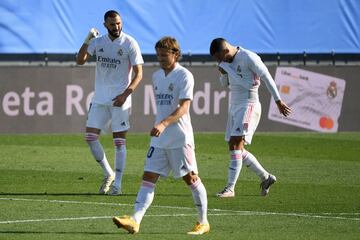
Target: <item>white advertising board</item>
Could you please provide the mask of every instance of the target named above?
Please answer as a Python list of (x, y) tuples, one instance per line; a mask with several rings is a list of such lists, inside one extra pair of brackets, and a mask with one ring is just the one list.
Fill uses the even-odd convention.
[(345, 87), (345, 80), (339, 78), (291, 67), (278, 67), (276, 71), (275, 81), (283, 101), (289, 105), (292, 109), (292, 114), (288, 117), (282, 116), (279, 112), (275, 102), (271, 99), (268, 117), (271, 120), (303, 128), (321, 132), (338, 132), (338, 121), (341, 111)]

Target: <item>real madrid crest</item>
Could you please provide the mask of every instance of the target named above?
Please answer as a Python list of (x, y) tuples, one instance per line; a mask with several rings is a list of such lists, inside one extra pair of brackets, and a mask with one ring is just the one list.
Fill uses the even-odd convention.
[(173, 84), (171, 82), (168, 88), (169, 91), (173, 91)]
[(238, 65), (236, 71), (237, 71), (237, 75), (241, 77), (243, 77), (241, 72), (241, 68), (240, 65)]
[(118, 53), (121, 57), (123, 54), (123, 50), (121, 48), (118, 50)]
[(326, 91), (328, 97), (331, 99), (335, 98), (337, 95), (337, 85), (335, 81), (332, 81), (329, 85), (327, 89), (327, 93)]

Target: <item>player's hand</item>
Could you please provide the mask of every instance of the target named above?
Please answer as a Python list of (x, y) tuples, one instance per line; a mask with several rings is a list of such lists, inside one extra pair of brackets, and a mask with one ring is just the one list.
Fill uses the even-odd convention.
[(166, 127), (164, 123), (163, 122), (159, 122), (161, 123), (156, 124), (153, 128), (150, 133), (150, 136), (159, 137), (163, 131), (164, 131)]
[(291, 111), (291, 108), (285, 104), (282, 100), (278, 100), (277, 102), (276, 100), (276, 103), (280, 113), (286, 117), (290, 115)]
[(123, 93), (124, 94), (121, 94), (112, 99), (113, 103), (113, 106), (120, 107), (124, 104), (127, 98), (127, 95)]
[(100, 34), (99, 30), (98, 30), (95, 28), (91, 28), (89, 32), (84, 41), (85, 42), (83, 43), (88, 45), (91, 39), (98, 37)]
[(125, 102), (127, 98), (133, 91), (132, 89), (127, 88), (123, 93), (119, 95), (112, 99), (113, 103), (113, 106), (121, 107)]

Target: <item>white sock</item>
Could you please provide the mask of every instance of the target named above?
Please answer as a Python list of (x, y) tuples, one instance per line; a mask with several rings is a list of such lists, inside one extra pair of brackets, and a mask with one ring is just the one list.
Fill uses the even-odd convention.
[(244, 164), (257, 174), (257, 176), (259, 176), (262, 181), (267, 179), (269, 177), (269, 173), (263, 168), (254, 155), (249, 152), (245, 150), (244, 149), (243, 156), (242, 154)]
[(151, 182), (145, 181), (143, 179), (139, 192), (138, 192), (134, 208), (135, 212), (132, 217), (135, 221), (136, 223), (140, 224), (142, 219), (145, 214), (147, 209), (148, 209), (152, 202), (154, 198), (154, 194), (155, 184)]
[(122, 177), (125, 169), (126, 161), (126, 139), (122, 138), (114, 138), (113, 141), (114, 141), (115, 149), (114, 167), (115, 169), (115, 180), (113, 184), (115, 187), (121, 189), (121, 187)]
[(227, 186), (230, 190), (234, 191), (235, 186), (241, 171), (242, 165), (242, 151), (240, 150), (234, 150), (230, 151), (230, 158), (231, 156), (228, 172), (228, 184)]
[(189, 186), (192, 192), (193, 197), (194, 201), (198, 214), (198, 222), (201, 224), (208, 224), (207, 215), (207, 203), (208, 205), (207, 197), (207, 193), (205, 188), (199, 177), (198, 176), (198, 180), (194, 183), (190, 185)]
[(104, 151), (102, 146), (98, 139), (99, 137), (99, 135), (94, 133), (86, 133), (86, 135), (85, 137), (87, 142), (89, 146), (93, 156), (102, 168), (103, 170), (104, 176), (107, 177), (111, 175), (113, 175), (113, 171), (108, 162)]

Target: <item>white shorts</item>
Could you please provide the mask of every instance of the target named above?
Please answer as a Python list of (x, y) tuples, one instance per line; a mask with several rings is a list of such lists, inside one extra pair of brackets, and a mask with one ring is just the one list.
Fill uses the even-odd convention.
[(256, 103), (252, 103), (241, 105), (231, 105), (229, 109), (228, 116), (225, 139), (227, 141), (229, 141), (231, 136), (244, 136), (245, 140), (245, 144), (251, 144), (251, 141), (260, 120), (261, 114), (261, 106), (260, 102)]
[(172, 171), (174, 178), (179, 178), (184, 176), (191, 172), (198, 174), (197, 164), (196, 161), (194, 149), (189, 145), (187, 145), (181, 148), (169, 149), (158, 148), (151, 146), (149, 149), (146, 160), (144, 170), (146, 172), (151, 172), (159, 174), (166, 177)]
[(129, 118), (129, 114), (130, 108), (125, 109), (125, 110), (121, 107), (117, 107), (109, 105), (104, 105), (92, 103), (89, 108), (86, 126), (91, 128), (95, 128), (105, 130), (108, 126), (111, 121), (111, 126), (112, 132), (120, 132), (127, 131), (130, 127)]

